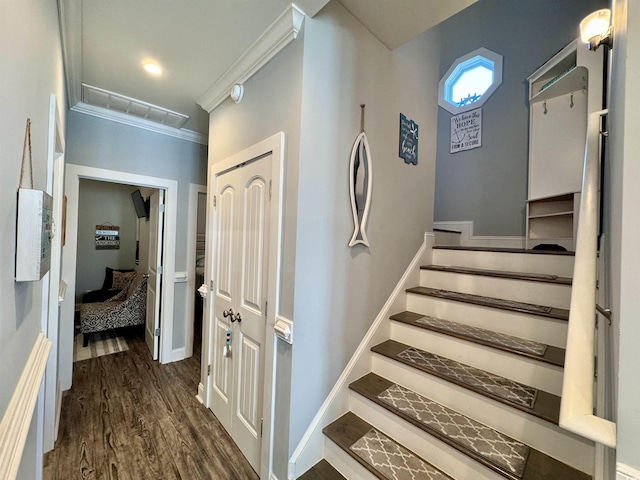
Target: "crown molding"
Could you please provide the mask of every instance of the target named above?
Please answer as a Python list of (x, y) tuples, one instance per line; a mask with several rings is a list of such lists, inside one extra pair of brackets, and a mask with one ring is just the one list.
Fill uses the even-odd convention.
[(191, 130), (183, 129), (179, 129), (165, 125), (142, 118), (97, 106), (87, 104), (83, 102), (79, 102), (70, 107), (72, 111), (104, 119), (146, 130), (161, 134), (204, 145), (208, 145), (208, 140), (207, 136)]
[(59, 17), (63, 59), (67, 92), (67, 97), (69, 108), (81, 101), (81, 83), (82, 61), (82, 3), (75, 0), (58, 0)]
[(296, 38), (304, 20), (304, 13), (293, 4), (288, 7), (238, 59), (200, 98), (197, 103), (210, 113), (217, 107), (230, 95), (232, 87), (237, 84), (243, 84), (248, 80), (292, 41)]

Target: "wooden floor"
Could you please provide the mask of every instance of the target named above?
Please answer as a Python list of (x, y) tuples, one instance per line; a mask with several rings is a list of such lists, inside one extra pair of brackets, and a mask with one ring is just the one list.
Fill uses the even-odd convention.
[(63, 395), (62, 412), (58, 439), (54, 450), (45, 456), (44, 479), (49, 480), (120, 480), (223, 479), (246, 480), (259, 478), (212, 413), (195, 399), (200, 371), (199, 348), (190, 359), (165, 365), (152, 361), (148, 348), (137, 332), (128, 332), (127, 337), (129, 351), (74, 363), (73, 388)]

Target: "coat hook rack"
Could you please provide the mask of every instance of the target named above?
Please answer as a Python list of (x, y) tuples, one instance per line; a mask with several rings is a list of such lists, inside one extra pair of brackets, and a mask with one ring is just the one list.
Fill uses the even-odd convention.
[(570, 108), (573, 108), (574, 106), (574, 95), (575, 94), (571, 93), (570, 98)]
[(546, 115), (548, 112), (547, 107), (547, 103), (546, 100), (543, 104), (543, 109), (544, 107), (543, 113)]

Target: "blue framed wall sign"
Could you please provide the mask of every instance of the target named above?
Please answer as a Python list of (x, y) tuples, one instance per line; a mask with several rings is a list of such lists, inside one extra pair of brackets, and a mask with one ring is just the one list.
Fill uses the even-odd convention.
[(417, 165), (418, 161), (418, 124), (414, 121), (407, 118), (404, 114), (400, 113), (400, 123), (399, 146), (399, 156), (405, 160), (405, 163)]

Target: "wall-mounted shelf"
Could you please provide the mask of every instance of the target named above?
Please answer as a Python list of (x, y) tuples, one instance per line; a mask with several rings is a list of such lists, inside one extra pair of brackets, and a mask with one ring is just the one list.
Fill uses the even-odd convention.
[(561, 195), (531, 200), (527, 201), (527, 249), (543, 243), (560, 245), (569, 250), (573, 250), (575, 234), (577, 227), (577, 217), (580, 200), (580, 192), (575, 192)]
[(544, 101), (556, 97), (582, 90), (586, 90), (588, 85), (588, 70), (584, 67), (578, 66), (563, 74), (561, 74), (556, 81), (536, 94), (531, 97), (530, 102), (533, 103)]

